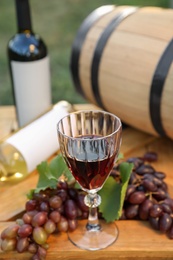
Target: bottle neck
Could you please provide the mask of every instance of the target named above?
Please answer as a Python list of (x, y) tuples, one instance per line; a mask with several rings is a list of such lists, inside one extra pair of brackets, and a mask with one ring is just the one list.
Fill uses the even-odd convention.
[(15, 0), (16, 6), (16, 10), (17, 22), (18, 32), (30, 31), (31, 33), (32, 29), (31, 20), (30, 11), (29, 0)]

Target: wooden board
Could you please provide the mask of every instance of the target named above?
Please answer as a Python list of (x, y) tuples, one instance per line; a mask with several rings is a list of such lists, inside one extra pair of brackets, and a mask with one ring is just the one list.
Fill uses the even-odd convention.
[[(50, 236), (48, 242), (50, 246), (46, 259), (51, 260), (60, 259), (65, 260), (69, 259), (73, 260), (82, 259), (91, 259), (95, 260), (102, 259), (130, 260), (134, 259), (139, 260), (173, 260), (173, 241), (167, 238), (166, 235), (155, 231), (149, 226), (148, 222), (131, 220), (129, 221), (116, 221), (119, 231), (119, 236), (116, 242), (111, 246), (104, 250), (93, 252), (82, 250), (79, 249), (70, 243), (66, 233)], [(169, 192), (173, 198), (173, 142), (165, 138), (158, 138), (141, 132), (131, 128), (123, 129), (123, 139), (121, 151), (126, 158), (133, 156), (141, 156), (147, 151), (154, 151), (158, 153), (158, 162), (152, 164), (159, 171), (164, 171), (167, 175), (166, 181), (169, 187)], [(38, 179), (37, 171), (35, 171), (27, 178), (21, 182), (11, 186), (0, 185), (0, 232), (23, 211), (27, 193), (30, 189), (35, 187)], [(8, 253), (0, 252), (0, 259), (17, 260), (23, 259), (27, 260), (31, 259), (31, 255), (27, 253), (20, 254), (13, 252)], [(84, 108), (81, 106), (76, 106), (80, 109)], [(89, 107), (85, 106), (85, 110)]]

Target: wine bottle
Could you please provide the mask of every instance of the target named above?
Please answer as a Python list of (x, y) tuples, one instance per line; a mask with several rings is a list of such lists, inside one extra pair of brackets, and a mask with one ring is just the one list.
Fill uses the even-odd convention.
[(56, 152), (58, 151), (59, 147), (57, 135), (56, 125), (61, 118), (71, 111), (71, 105), (65, 101), (61, 101), (53, 106), (44, 114), (29, 124), (20, 129), (10, 136), (6, 138), (1, 142), (0, 147), (0, 183), (6, 183), (13, 182), (21, 180), (27, 176), (31, 172), (35, 169), (38, 164), (47, 159)]
[(15, 0), (16, 11), (18, 32), (9, 40), (7, 49), (9, 62), (10, 72), (12, 82), (12, 86), (14, 99), (18, 121), (19, 128), (27, 124), (46, 111), (50, 106), (52, 102), (51, 91), (51, 86), (50, 69), (49, 58), (47, 48), (43, 40), (37, 35), (32, 31), (30, 11), (29, 0)]

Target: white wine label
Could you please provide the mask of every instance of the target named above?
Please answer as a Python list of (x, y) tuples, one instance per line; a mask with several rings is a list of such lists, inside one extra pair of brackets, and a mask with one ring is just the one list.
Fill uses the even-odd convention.
[(37, 61), (25, 62), (11, 61), (11, 65), (13, 81), (14, 92), (17, 111), (18, 121), (19, 126), (22, 127), (32, 121), (39, 116), (45, 112), (50, 107), (51, 103), (50, 69), (49, 64), (49, 56)]
[(47, 159), (56, 152), (59, 148), (57, 133), (57, 124), (60, 119), (64, 116), (68, 114), (67, 109), (61, 105), (58, 104), (53, 107), (54, 108), (39, 118), (28, 125), (21, 129), (5, 141), (13, 146), (21, 153), (25, 160), (27, 165), (28, 173), (34, 170), (38, 164)]

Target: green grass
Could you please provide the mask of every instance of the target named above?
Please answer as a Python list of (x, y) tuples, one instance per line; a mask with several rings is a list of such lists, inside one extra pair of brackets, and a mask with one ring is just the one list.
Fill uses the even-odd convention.
[[(118, 0), (114, 1), (106, 0), (49, 0), (45, 1), (41, 0), (30, 0), (33, 27), (34, 31), (40, 34), (46, 43), (49, 51), (51, 66), (52, 93), (53, 99), (53, 103), (63, 99), (67, 100), (72, 103), (76, 103), (85, 102), (85, 100), (76, 92), (72, 82), (69, 67), (70, 56), (72, 43), (75, 37), (77, 31), (83, 21), (92, 11), (98, 7), (106, 4), (125, 5), (148, 6), (154, 6), (169, 7), (169, 0)], [(0, 20), (0, 105), (4, 105), (13, 104), (13, 100), (7, 60), (6, 49), (7, 43), (10, 38), (16, 31), (16, 25), (14, 4), (14, 0), (0, 0), (0, 13), (1, 11)]]

